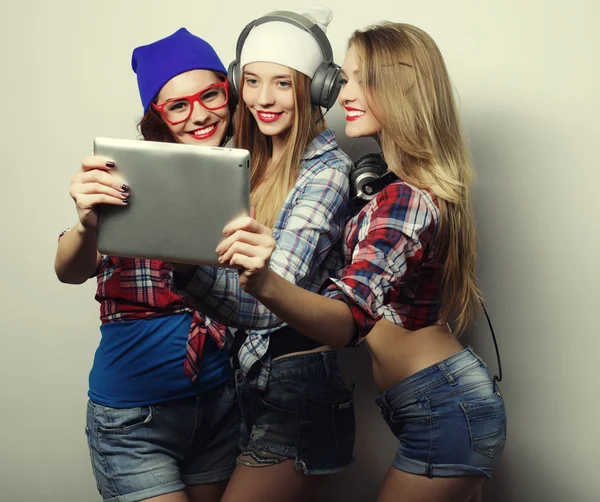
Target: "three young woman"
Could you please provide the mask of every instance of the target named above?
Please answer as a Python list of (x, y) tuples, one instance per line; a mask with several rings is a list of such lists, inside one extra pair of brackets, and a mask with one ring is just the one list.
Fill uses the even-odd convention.
[[(429, 36), (413, 26), (387, 23), (353, 33), (343, 67), (343, 88), (338, 101), (346, 109), (348, 137), (375, 136), (395, 179), (348, 221), (344, 233), (344, 268), (337, 272), (335, 246), (340, 237), (348, 208), (348, 159), (339, 149), (331, 131), (325, 128), (314, 85), (316, 72), (325, 61), (323, 46), (296, 18), (256, 24), (246, 35), (239, 56), (241, 101), (236, 119), (235, 144), (252, 152), (252, 201), (257, 217), (237, 220), (224, 229), (229, 237), (218, 247), (222, 262), (241, 270), (181, 268), (174, 279), (194, 306), (229, 325), (247, 330), (235, 334), (236, 386), (242, 417), (242, 454), (223, 500), (297, 500), (310, 495), (323, 474), (340, 471), (351, 462), (354, 433), (353, 397), (341, 378), (333, 348), (365, 341), (372, 355), (375, 381), (383, 393), (376, 402), (399, 442), (398, 452), (381, 490), (380, 501), (476, 501), (506, 441), (506, 417), (502, 398), (481, 359), (470, 348), (464, 349), (446, 326), (451, 323), (458, 334), (471, 322), (479, 297), (475, 281), (475, 232), (470, 200), (471, 171), (448, 76), (440, 51)], [(198, 366), (193, 354), (203, 346), (201, 370), (191, 399), (177, 375), (173, 389), (151, 388), (147, 376), (178, 365), (182, 372), (188, 324), (204, 318), (173, 291), (170, 266), (146, 264), (144, 273), (160, 293), (142, 289), (139, 269), (146, 261), (99, 257), (95, 247), (96, 203), (127, 204), (127, 191), (110, 172), (110, 159), (84, 159), (82, 172), (73, 179), (72, 193), (81, 221), (60, 240), (56, 268), (61, 281), (77, 283), (98, 272), (104, 334), (91, 376), (88, 432), (98, 482), (105, 500), (141, 500), (157, 495), (186, 497), (182, 487), (200, 482), (222, 490), (218, 482), (230, 474), (235, 453), (223, 430), (234, 438), (233, 400), (221, 405), (227, 394), (225, 359), (214, 350), (215, 366), (222, 370), (198, 391), (212, 349), (223, 344), (225, 327), (205, 318), (203, 332), (190, 335), (186, 373), (193, 379)], [(221, 144), (229, 124), (227, 86), (220, 63), (180, 67), (159, 84), (146, 86), (141, 76), (144, 51), (138, 51), (137, 72), (146, 114), (141, 127), (146, 139)], [(191, 440), (200, 459), (224, 459), (217, 469), (189, 460), (176, 447), (147, 448), (161, 429), (153, 425), (141, 440), (135, 433), (164, 414), (166, 430), (214, 440), (208, 450)], [(216, 419), (204, 428), (184, 429), (200, 402)], [(167, 464), (168, 482), (150, 486), (141, 471), (159, 472)], [(308, 15), (324, 28), (331, 18), (326, 9)], [(167, 345), (179, 339), (178, 357)], [(229, 420), (216, 422), (219, 408)], [(142, 355), (157, 350), (150, 363)], [(140, 329), (142, 319), (154, 327)], [(177, 406), (169, 400), (181, 393)]]
[[(227, 239), (217, 247), (222, 263), (239, 268), (239, 284), (281, 319), (318, 342), (337, 347), (365, 340), (372, 356), (374, 379), (383, 393), (377, 400), (381, 413), (400, 443), (396, 457), (381, 490), (379, 501), (474, 501), (480, 498), (482, 484), (503, 450), (506, 433), (506, 416), (502, 398), (483, 361), (469, 348), (465, 349), (447, 327), (450, 323), (458, 335), (472, 320), (480, 298), (475, 279), (475, 227), (469, 192), (473, 176), (446, 67), (439, 49), (428, 34), (410, 25), (386, 23), (353, 33), (343, 67), (343, 87), (338, 101), (346, 111), (346, 134), (351, 137), (372, 136), (377, 139), (394, 179), (347, 222), (344, 237), (345, 267), (317, 293), (294, 285), (268, 265), (276, 247), (270, 228), (247, 216), (226, 226)], [(266, 327), (262, 319), (254, 319), (257, 326)]]

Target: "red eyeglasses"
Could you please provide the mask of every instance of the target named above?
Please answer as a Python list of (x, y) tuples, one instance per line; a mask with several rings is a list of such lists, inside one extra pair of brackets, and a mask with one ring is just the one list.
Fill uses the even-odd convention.
[(224, 81), (207, 87), (195, 94), (188, 96), (174, 98), (158, 105), (152, 104), (153, 108), (160, 112), (165, 119), (172, 125), (175, 125), (184, 122), (189, 119), (193, 109), (193, 103), (197, 102), (207, 110), (212, 111), (225, 107), (228, 103), (229, 94), (228, 91), (228, 82)]

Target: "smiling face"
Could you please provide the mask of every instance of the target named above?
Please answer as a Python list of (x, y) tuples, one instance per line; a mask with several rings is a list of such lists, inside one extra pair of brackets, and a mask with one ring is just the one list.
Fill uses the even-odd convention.
[(244, 102), (256, 121), (261, 132), (265, 135), (275, 137), (285, 137), (289, 132), (294, 122), (295, 114), (294, 92), (291, 73), (288, 67), (273, 63), (261, 62), (256, 62), (245, 65), (243, 75), (243, 88), (242, 97)]
[(361, 81), (360, 68), (360, 63), (356, 49), (351, 45), (346, 54), (342, 68), (341, 74), (342, 78), (342, 87), (338, 99), (339, 104), (344, 108), (346, 116), (346, 125), (345, 132), (347, 136), (355, 138), (360, 137), (373, 136), (377, 134), (381, 131), (381, 125), (372, 112), (368, 105), (363, 84)]
[(177, 98), (194, 95), (207, 88), (206, 92), (200, 94), (198, 98), (211, 108), (215, 98), (214, 92), (224, 92), (221, 87), (207, 89), (210, 85), (218, 84), (222, 82), (213, 71), (205, 70), (193, 70), (178, 75), (167, 82), (158, 94), (156, 101), (157, 106), (164, 104), (163, 111), (163, 119), (169, 128), (177, 142), (196, 145), (211, 146), (220, 146), (230, 121), (230, 112), (227, 105), (214, 110), (210, 110), (200, 104), (200, 101), (193, 101), (190, 116), (182, 122), (173, 124), (165, 119), (165, 111), (176, 112), (181, 103)]

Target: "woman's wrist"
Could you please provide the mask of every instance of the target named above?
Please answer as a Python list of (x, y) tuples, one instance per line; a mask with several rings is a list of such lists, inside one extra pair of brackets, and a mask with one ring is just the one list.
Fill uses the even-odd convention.
[(270, 269), (268, 269), (265, 274), (265, 278), (255, 290), (251, 292), (254, 297), (263, 302), (267, 302), (276, 298), (278, 294), (282, 294), (278, 290), (278, 279), (285, 280), (275, 272)]
[(82, 224), (81, 221), (78, 221), (72, 230), (81, 236), (86, 236), (90, 233), (90, 229)]

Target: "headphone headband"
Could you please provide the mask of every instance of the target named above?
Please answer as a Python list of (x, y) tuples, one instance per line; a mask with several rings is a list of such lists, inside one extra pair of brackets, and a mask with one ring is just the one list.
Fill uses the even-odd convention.
[(288, 11), (274, 11), (249, 23), (244, 29), (238, 38), (236, 46), (236, 59), (239, 63), (241, 59), (241, 54), (245, 40), (253, 28), (262, 24), (269, 22), (286, 22), (312, 34), (321, 49), (325, 63), (333, 63), (333, 54), (331, 45), (324, 31), (317, 24), (306, 17), (297, 13)]

